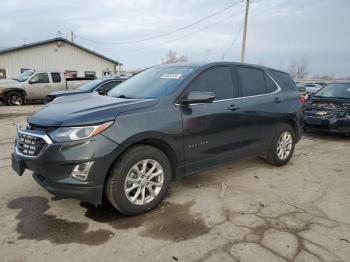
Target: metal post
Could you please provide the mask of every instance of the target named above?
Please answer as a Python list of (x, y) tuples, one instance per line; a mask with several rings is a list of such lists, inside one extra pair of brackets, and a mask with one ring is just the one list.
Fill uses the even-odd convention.
[(248, 18), (249, 4), (249, 0), (247, 0), (246, 5), (245, 17), (244, 24), (243, 39), (242, 43), (241, 56), (241, 63), (244, 63), (245, 55), (246, 38), (247, 28)]

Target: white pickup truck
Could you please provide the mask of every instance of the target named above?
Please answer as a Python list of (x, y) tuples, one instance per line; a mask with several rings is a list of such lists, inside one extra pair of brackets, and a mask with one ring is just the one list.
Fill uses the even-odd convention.
[(41, 71), (27, 70), (20, 75), (16, 78), (0, 80), (0, 101), (8, 105), (23, 105), (26, 101), (35, 100), (40, 100), (44, 99), (50, 92), (70, 89), (74, 89), (87, 82), (93, 79), (89, 78), (73, 78), (69, 79), (65, 77), (64, 73), (56, 71)]

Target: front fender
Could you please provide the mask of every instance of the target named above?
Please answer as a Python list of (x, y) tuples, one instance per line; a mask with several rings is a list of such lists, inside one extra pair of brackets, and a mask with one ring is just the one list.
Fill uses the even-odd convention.
[(25, 99), (27, 98), (27, 94), (25, 90), (20, 88), (4, 88), (0, 93), (0, 97), (2, 98), (8, 93), (12, 91), (15, 91), (21, 93), (25, 98)]

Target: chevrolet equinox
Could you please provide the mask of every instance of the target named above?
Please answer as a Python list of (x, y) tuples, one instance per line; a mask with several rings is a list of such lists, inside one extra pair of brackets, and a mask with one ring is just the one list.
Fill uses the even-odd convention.
[(25, 169), (32, 170), (34, 180), (53, 194), (77, 199), (99, 205), (105, 198), (122, 213), (134, 215), (153, 209), (164, 197), (172, 180), (225, 162), (249, 157), (264, 156), (269, 163), (278, 166), (286, 164), (292, 156), (295, 144), (301, 137), (303, 125), (303, 106), (295, 83), (287, 73), (277, 70), (254, 65), (224, 62), (215, 63), (193, 63), (162, 65), (150, 68), (138, 74), (114, 88), (105, 96), (94, 94), (85, 94), (65, 97), (55, 100), (27, 119), (28, 125), (23, 129), (17, 124), (17, 135), (12, 156), (12, 168), (21, 176)]

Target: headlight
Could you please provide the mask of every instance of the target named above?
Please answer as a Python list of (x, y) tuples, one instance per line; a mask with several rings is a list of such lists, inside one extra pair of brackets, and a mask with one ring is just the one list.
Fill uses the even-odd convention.
[(88, 126), (70, 127), (62, 127), (55, 130), (48, 135), (56, 142), (59, 142), (74, 141), (92, 137), (100, 133), (109, 127), (113, 124), (113, 120), (99, 125)]

